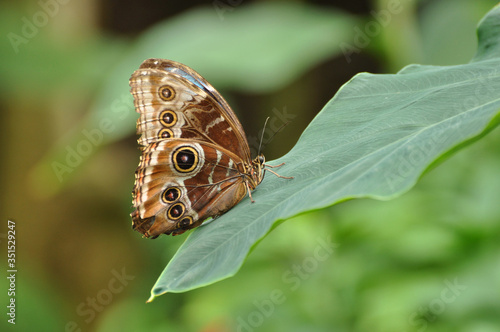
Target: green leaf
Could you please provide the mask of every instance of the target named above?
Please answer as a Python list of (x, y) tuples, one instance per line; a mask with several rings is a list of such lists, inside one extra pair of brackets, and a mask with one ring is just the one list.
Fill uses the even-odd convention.
[(218, 219), (193, 231), (167, 266), (154, 286), (150, 300), (166, 292), (181, 292), (204, 286), (234, 275), (241, 266), (251, 249), (276, 225), (289, 218), (305, 212), (326, 207), (348, 199), (366, 197), (391, 200), (409, 190), (428, 167), (451, 151), (465, 145), (499, 124), (500, 54), (497, 50), (500, 44), (500, 8), (496, 7), (482, 20), (478, 29), (479, 45), (476, 57), (468, 64), (452, 66), (426, 66), (412, 65), (393, 75), (358, 74), (340, 90), (305, 130), (295, 147), (287, 155), (269, 164), (287, 163), (276, 170), (282, 175), (296, 177), (291, 180), (281, 179), (269, 173), (253, 194), (256, 203), (251, 204), (248, 198)]

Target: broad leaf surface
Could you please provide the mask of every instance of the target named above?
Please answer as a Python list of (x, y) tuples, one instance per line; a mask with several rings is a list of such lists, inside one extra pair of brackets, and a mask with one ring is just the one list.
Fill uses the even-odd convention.
[(296, 177), (292, 180), (280, 179), (268, 173), (262, 184), (253, 192), (254, 204), (247, 198), (220, 218), (193, 231), (169, 263), (153, 288), (151, 299), (166, 292), (180, 292), (204, 286), (234, 275), (241, 266), (251, 249), (279, 222), (301, 213), (326, 207), (348, 199), (366, 197), (381, 199), (393, 198), (409, 190), (429, 167), (446, 158), (450, 153), (471, 142), (495, 127), (499, 123), (500, 92), (500, 8), (496, 7), (482, 20), (478, 29), (479, 43), (476, 57), (468, 64), (452, 66), (426, 66), (412, 65), (393, 75), (360, 74), (344, 85), (305, 130), (295, 147), (285, 156), (268, 164), (287, 163), (277, 170), (282, 175)]

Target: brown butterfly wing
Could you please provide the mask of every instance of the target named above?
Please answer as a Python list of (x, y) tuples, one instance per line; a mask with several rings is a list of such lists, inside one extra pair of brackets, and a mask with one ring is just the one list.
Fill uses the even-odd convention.
[(227, 211), (244, 197), (247, 189), (244, 175), (250, 162), (250, 153), (243, 129), (237, 118), (219, 93), (199, 75), (187, 66), (168, 60), (149, 59), (131, 76), (130, 83), (136, 109), (140, 114), (137, 124), (137, 131), (141, 136), (138, 142), (144, 147), (140, 164), (136, 171), (136, 180), (133, 193), (133, 204), (136, 210), (132, 213), (133, 227), (147, 237), (154, 238), (163, 233), (176, 235), (199, 225), (208, 217), (215, 217)]
[(207, 218), (221, 215), (241, 200), (246, 195), (246, 188), (242, 174), (244, 170), (243, 165), (237, 156), (213, 144), (184, 139), (158, 141), (148, 146), (143, 152), (139, 166), (136, 172), (136, 183), (133, 193), (133, 202), (136, 209), (132, 214), (134, 228), (142, 233), (147, 237), (156, 237), (161, 234), (180, 234), (187, 230), (198, 226)]
[(246, 161), (250, 161), (250, 152), (243, 128), (231, 108), (218, 92), (200, 75), (187, 66), (173, 61), (161, 59), (148, 59), (134, 72), (130, 80), (131, 92), (133, 94), (136, 111), (140, 113), (140, 117), (137, 122), (137, 133), (142, 134), (138, 144), (145, 145), (166, 138), (186, 138), (206, 141), (218, 145), (235, 154)]

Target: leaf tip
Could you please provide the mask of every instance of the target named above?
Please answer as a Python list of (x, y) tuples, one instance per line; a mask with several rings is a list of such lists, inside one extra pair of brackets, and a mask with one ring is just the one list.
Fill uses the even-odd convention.
[(146, 302), (146, 303), (150, 303), (154, 300), (156, 296), (153, 294), (151, 294), (151, 295), (147, 301)]

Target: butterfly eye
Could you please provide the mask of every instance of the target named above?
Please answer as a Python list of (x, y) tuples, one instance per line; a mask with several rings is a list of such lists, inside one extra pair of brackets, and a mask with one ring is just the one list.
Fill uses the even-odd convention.
[(181, 203), (176, 203), (170, 207), (167, 213), (168, 218), (175, 220), (179, 219), (183, 214), (185, 210), (185, 208), (183, 204)]
[(198, 163), (198, 152), (194, 148), (190, 147), (179, 147), (173, 154), (173, 158), (172, 162), (176, 170), (180, 172), (185, 173), (193, 171), (196, 167)]
[(193, 221), (192, 217), (188, 216), (184, 218), (178, 223), (178, 227), (181, 228), (186, 228), (190, 226), (193, 222)]
[(261, 165), (265, 163), (265, 159), (264, 155), (259, 155), (258, 158), (258, 160)]
[(165, 85), (161, 87), (160, 86), (159, 93), (160, 98), (166, 101), (170, 101), (171, 100), (175, 97), (175, 93), (174, 89), (171, 86)]
[(176, 187), (171, 187), (164, 191), (162, 195), (162, 201), (165, 203), (172, 203), (176, 201), (181, 195), (180, 189)]

